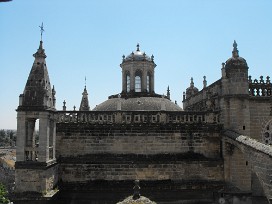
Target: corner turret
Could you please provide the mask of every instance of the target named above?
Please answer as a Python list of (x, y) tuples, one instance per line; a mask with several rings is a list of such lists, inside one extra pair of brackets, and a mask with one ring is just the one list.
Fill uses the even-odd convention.
[(222, 79), (227, 78), (229, 82), (228, 83), (228, 91), (224, 94), (231, 94), (231, 95), (235, 94), (244, 95), (248, 95), (249, 90), (248, 81), (248, 67), (247, 63), (245, 59), (239, 56), (239, 52), (237, 48), (237, 44), (234, 40), (233, 46), (232, 57), (227, 60), (225, 64), (222, 68)]
[(188, 98), (194, 95), (198, 92), (198, 90), (194, 85), (193, 79), (191, 76), (190, 88), (189, 86), (186, 90), (186, 98)]

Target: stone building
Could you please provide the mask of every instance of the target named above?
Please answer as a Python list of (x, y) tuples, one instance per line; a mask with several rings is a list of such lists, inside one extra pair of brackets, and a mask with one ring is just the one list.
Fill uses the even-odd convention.
[[(158, 202), (182, 200), (195, 203), (231, 202), (237, 200), (252, 200), (259, 195), (265, 199), (263, 203), (271, 202), (272, 195), (271, 176), (272, 166), (271, 161), (272, 113), (271, 91), (272, 87), (269, 77), (253, 80), (248, 74), (248, 66), (245, 59), (239, 56), (236, 41), (233, 45), (232, 57), (222, 64), (222, 78), (208, 86), (205, 76), (201, 90), (195, 87), (192, 78), (190, 85), (183, 94), (183, 109), (171, 101), (169, 86), (166, 96), (155, 93), (155, 78), (154, 71), (156, 67), (153, 54), (150, 58), (137, 44), (137, 50), (124, 57), (120, 65), (122, 72), (122, 93), (109, 96), (107, 100), (90, 110), (87, 90), (85, 85), (79, 110), (68, 111), (64, 101), (62, 110), (55, 110), (56, 92), (50, 81), (45, 59), (46, 58), (42, 40), (37, 52), (33, 55), (35, 59), (17, 109), (17, 158), (16, 162), (15, 195), (14, 201), (31, 200), (40, 200), (79, 201), (96, 200), (96, 203), (103, 203), (108, 195), (115, 195), (115, 201), (122, 200), (133, 184), (133, 180), (140, 179), (143, 193)], [(39, 124), (39, 138), (34, 137), (35, 124)]]

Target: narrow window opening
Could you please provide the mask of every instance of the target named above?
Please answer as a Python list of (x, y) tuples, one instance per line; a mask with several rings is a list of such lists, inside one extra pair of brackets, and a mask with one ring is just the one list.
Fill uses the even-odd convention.
[(248, 166), (248, 161), (246, 161), (246, 166)]
[(243, 126), (243, 130), (245, 130), (245, 126)]
[(150, 92), (150, 75), (148, 73), (147, 78), (147, 86), (146, 89), (147, 87), (147, 92)]
[(50, 127), (49, 132), (49, 159), (53, 159), (54, 157), (54, 152), (53, 154), (54, 150), (54, 142), (53, 144), (54, 139), (53, 141), (54, 135), (54, 122), (55, 121), (51, 120), (49, 122), (49, 129)]
[(130, 92), (130, 77), (127, 73), (126, 80), (126, 86), (127, 92)]
[(135, 75), (135, 92), (141, 92), (141, 76), (137, 75), (136, 77)]

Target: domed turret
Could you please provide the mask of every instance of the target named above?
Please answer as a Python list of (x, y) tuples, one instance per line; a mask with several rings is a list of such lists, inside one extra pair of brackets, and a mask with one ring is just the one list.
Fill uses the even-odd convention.
[(248, 67), (247, 63), (245, 59), (241, 57), (239, 57), (239, 52), (237, 48), (237, 44), (234, 40), (233, 46), (232, 57), (227, 60), (225, 64), (225, 67), (223, 63), (222, 72), (222, 78), (227, 79), (228, 81), (228, 85), (226, 86), (225, 93), (227, 94), (231, 94), (248, 95), (249, 86), (248, 85)]
[(190, 87), (189, 86), (186, 90), (186, 98), (188, 98), (196, 94), (198, 91), (197, 87), (194, 86), (193, 78), (191, 76), (191, 80)]
[(239, 56), (239, 52), (237, 48), (237, 44), (235, 40), (234, 41), (233, 46), (232, 57), (227, 60), (225, 65), (225, 69), (238, 68), (244, 68), (248, 69), (248, 67), (247, 63), (245, 59)]
[(156, 66), (154, 62), (154, 56), (150, 57), (145, 54), (146, 53), (140, 51), (139, 44), (137, 44), (137, 49), (126, 57), (123, 54), (123, 60), (120, 66), (122, 69), (122, 92), (119, 94), (112, 95), (105, 101), (94, 108), (93, 111), (182, 111), (182, 108), (181, 108), (170, 100), (170, 91), (168, 87), (167, 96), (156, 94), (154, 90), (154, 70)]
[(145, 54), (145, 52), (140, 51), (139, 44), (137, 44), (137, 49), (126, 57), (123, 54), (123, 60), (120, 66), (122, 69), (122, 91), (121, 96), (129, 97), (130, 96), (141, 95), (141, 96), (145, 95), (147, 96), (155, 94), (154, 89), (154, 70), (156, 66), (154, 62), (154, 56), (149, 57), (149, 56)]

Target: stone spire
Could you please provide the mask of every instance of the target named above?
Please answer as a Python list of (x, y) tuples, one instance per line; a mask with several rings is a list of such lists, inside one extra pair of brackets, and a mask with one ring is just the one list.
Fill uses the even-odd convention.
[(237, 44), (235, 40), (234, 41), (233, 46), (232, 57), (236, 58), (239, 57), (239, 52), (237, 48)]
[(43, 48), (43, 42), (41, 41), (38, 49), (36, 53), (32, 54), (35, 59), (26, 84), (24, 91), (24, 93), (20, 95), (20, 103), (18, 109), (19, 110), (40, 110), (55, 109), (55, 90), (52, 91), (45, 59), (47, 57)]
[(170, 101), (170, 90), (168, 85), (167, 90), (167, 97)]
[(88, 98), (88, 93), (86, 87), (86, 76), (85, 79), (85, 85), (84, 90), (82, 94), (82, 98), (79, 110), (82, 111), (88, 111), (90, 110)]

